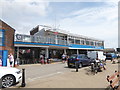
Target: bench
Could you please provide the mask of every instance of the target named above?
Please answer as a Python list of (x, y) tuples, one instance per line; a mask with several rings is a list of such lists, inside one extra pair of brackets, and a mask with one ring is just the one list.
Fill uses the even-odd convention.
[(107, 76), (107, 81), (110, 82), (110, 86), (113, 90), (117, 89), (115, 90), (119, 90), (120, 86), (120, 72), (119, 71), (115, 71), (115, 73), (113, 75), (109, 76)]

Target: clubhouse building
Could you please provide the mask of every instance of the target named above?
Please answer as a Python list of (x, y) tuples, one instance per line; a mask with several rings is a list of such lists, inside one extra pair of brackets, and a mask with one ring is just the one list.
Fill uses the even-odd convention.
[[(104, 41), (98, 39), (85, 36), (80, 35), (78, 34), (74, 34), (70, 33), (67, 31), (56, 28), (50, 27), (51, 26), (39, 25), (37, 26), (30, 31), (30, 35), (21, 34), (17, 33), (15, 33), (15, 29), (14, 29), (4, 22), (0, 20), (0, 23), (3, 23), (7, 25), (5, 26), (2, 24), (0, 24), (1, 25), (0, 34), (0, 51), (2, 52), (7, 51), (8, 55), (9, 53), (13, 53), (15, 58), (15, 60), (19, 60), (19, 63), (22, 64), (26, 64), (39, 63), (40, 57), (40, 55), (42, 55), (46, 58), (44, 59), (50, 58), (56, 60), (62, 59), (61, 58), (62, 54), (64, 53), (68, 55), (75, 54), (87, 54), (87, 51), (102, 51), (104, 48)], [(4, 54), (0, 54), (2, 57), (3, 55)], [(6, 33), (8, 32), (9, 34)], [(7, 28), (8, 27), (10, 28)]]

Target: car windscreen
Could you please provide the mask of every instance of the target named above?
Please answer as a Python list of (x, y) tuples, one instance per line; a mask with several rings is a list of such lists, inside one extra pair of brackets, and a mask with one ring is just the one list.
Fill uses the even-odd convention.
[(71, 55), (73, 56), (70, 56), (70, 58), (74, 59), (78, 56), (75, 55)]
[(112, 55), (110, 54), (106, 54), (106, 57), (112, 57)]

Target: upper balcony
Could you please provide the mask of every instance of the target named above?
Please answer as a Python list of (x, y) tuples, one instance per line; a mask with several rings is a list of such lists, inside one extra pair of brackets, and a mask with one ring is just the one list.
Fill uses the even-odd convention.
[(18, 42), (27, 42), (38, 43), (42, 43), (55, 44), (64, 45), (68, 45), (66, 40), (59, 39), (56, 37), (57, 38), (53, 37), (46, 37), (40, 36), (26, 35), (20, 34), (16, 34), (15, 37), (15, 41)]

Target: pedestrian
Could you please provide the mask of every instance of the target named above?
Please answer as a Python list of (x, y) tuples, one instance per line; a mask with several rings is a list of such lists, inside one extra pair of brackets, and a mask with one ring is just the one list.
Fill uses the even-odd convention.
[(14, 57), (11, 52), (9, 56), (8, 54), (8, 57), (10, 62), (10, 66), (13, 67), (14, 65)]
[(62, 57), (62, 61), (64, 64), (67, 58), (66, 54), (63, 54)]
[(44, 57), (41, 53), (40, 58), (41, 64), (44, 64)]
[(51, 63), (50, 62), (48, 57), (47, 60), (47, 64)]
[(0, 55), (0, 66), (2, 66), (2, 57)]

